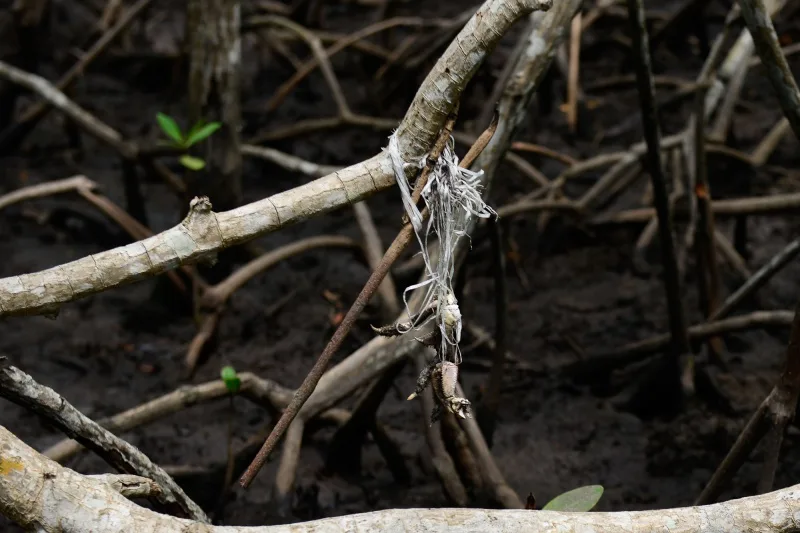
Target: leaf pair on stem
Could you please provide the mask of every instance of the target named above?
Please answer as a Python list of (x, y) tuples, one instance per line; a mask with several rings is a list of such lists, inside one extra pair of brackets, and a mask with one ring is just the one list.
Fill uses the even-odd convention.
[[(169, 145), (175, 148), (183, 150), (187, 150), (192, 146), (209, 137), (221, 127), (221, 123), (217, 122), (207, 122), (199, 121), (184, 135), (177, 123), (172, 117), (163, 113), (159, 112), (156, 116), (159, 125), (164, 134), (170, 138)], [(180, 163), (185, 167), (191, 170), (196, 171), (200, 170), (205, 167), (205, 160), (187, 154), (183, 154), (179, 159)]]

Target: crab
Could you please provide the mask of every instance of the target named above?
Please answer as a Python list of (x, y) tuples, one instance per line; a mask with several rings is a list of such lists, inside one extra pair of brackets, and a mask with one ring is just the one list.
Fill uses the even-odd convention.
[[(449, 292), (440, 310), (438, 299), (432, 302), (419, 312), (411, 316), (409, 320), (379, 327), (371, 326), (374, 332), (381, 336), (390, 337), (402, 335), (414, 329), (415, 325), (425, 323), (439, 311), (442, 317), (442, 327), (434, 328), (420, 337), (415, 339), (422, 344), (437, 349), (440, 361), (451, 359), (460, 364), (460, 352), (457, 347), (461, 340), (462, 326), (462, 320), (458, 303), (453, 293)], [(443, 332), (447, 337), (446, 342), (443, 342)]]
[(443, 408), (463, 419), (471, 418), (471, 403), (466, 399), (456, 395), (456, 388), (458, 377), (458, 366), (454, 363), (447, 361), (434, 361), (425, 367), (418, 378), (416, 389), (406, 400), (412, 400), (424, 391), (430, 382), (436, 401), (431, 414), (430, 424), (432, 425), (440, 419)]

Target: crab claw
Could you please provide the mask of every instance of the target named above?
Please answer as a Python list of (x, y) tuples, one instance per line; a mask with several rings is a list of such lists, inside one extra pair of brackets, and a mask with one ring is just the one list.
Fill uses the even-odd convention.
[(414, 399), (416, 396), (417, 398), (417, 394), (418, 393), (414, 392), (412, 394), (408, 396), (407, 401)]
[(470, 411), (471, 405), (469, 401), (463, 398), (454, 397), (450, 399), (448, 407), (451, 412), (461, 418), (464, 419), (470, 418)]

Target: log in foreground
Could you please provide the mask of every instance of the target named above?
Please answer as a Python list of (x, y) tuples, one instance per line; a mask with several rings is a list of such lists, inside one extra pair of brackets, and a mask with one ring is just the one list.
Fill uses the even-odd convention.
[(396, 509), (330, 518), (297, 524), (259, 527), (218, 527), (159, 514), (139, 506), (127, 499), (101, 480), (79, 474), (44, 457), (18, 439), (0, 425), (0, 512), (25, 528), (42, 532), (77, 533), (128, 533), (132, 531), (157, 531), (161, 533), (311, 533), (373, 531), (415, 533), (428, 532), (473, 533), (552, 532), (569, 533), (577, 531), (643, 533), (657, 531), (681, 531), (685, 533), (737, 532), (760, 533), (786, 533), (797, 530), (796, 520), (800, 517), (800, 485), (758, 496), (706, 506), (653, 511), (606, 513), (563, 513), (547, 511), (462, 509)]

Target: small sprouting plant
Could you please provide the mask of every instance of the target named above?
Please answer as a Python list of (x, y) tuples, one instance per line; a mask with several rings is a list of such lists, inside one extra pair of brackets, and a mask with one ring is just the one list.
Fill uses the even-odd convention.
[[(156, 116), (158, 124), (166, 136), (169, 137), (168, 145), (181, 150), (187, 150), (192, 146), (207, 138), (221, 127), (221, 123), (217, 122), (207, 122), (199, 121), (184, 135), (177, 123), (173, 118), (166, 114), (159, 112)], [(205, 167), (205, 162), (203, 159), (186, 154), (179, 157), (179, 161), (182, 165), (190, 170), (197, 171)]]
[(591, 510), (597, 503), (600, 499), (604, 491), (603, 485), (591, 485), (577, 488), (564, 493), (554, 498), (544, 506), (542, 510), (548, 510), (566, 512), (586, 512)]
[(231, 366), (224, 366), (220, 372), (221, 378), (229, 392), (232, 394), (234, 394), (238, 392), (241, 386), (241, 380), (238, 376), (235, 369)]

